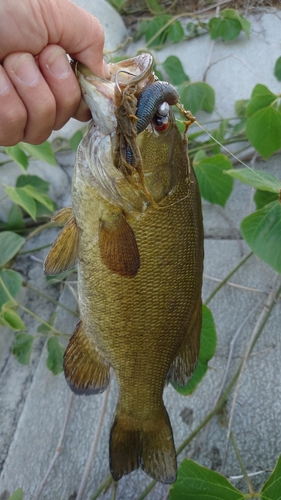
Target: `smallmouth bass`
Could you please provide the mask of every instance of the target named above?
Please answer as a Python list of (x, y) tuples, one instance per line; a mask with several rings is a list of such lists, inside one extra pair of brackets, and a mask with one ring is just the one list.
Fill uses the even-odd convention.
[(199, 351), (202, 312), (201, 295), (203, 264), (203, 234), (201, 200), (195, 175), (188, 162), (185, 144), (176, 126), (171, 106), (178, 102), (178, 94), (170, 84), (158, 81), (152, 70), (152, 57), (148, 54), (141, 54), (135, 58), (110, 65), (111, 80), (104, 80), (94, 75), (79, 62), (75, 67), (82, 91), (93, 118), (78, 148), (72, 187), (72, 208), (62, 209), (52, 220), (65, 225), (44, 261), (45, 274), (56, 274), (78, 263), (78, 287), (81, 316), (64, 354), (65, 377), (71, 389), (77, 394), (93, 394), (103, 392), (109, 384), (110, 367), (114, 368), (119, 388), (119, 398), (110, 436), (110, 469), (115, 481), (139, 467), (154, 479), (167, 483), (175, 482), (177, 469), (175, 450), (170, 422), (163, 400), (163, 392), (167, 379), (183, 386), (187, 383), (196, 365)]

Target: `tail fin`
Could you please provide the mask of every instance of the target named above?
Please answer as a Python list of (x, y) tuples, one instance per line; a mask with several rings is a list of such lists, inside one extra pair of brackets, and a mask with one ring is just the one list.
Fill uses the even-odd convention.
[(165, 483), (173, 483), (176, 479), (177, 468), (176, 461), (176, 456), (171, 426), (167, 412), (164, 406), (155, 419), (141, 422), (132, 420), (133, 418), (122, 415), (122, 411), (117, 409), (115, 420), (111, 429), (110, 442), (110, 467), (113, 478), (117, 481), (123, 476), (140, 467), (150, 476), (156, 480)]

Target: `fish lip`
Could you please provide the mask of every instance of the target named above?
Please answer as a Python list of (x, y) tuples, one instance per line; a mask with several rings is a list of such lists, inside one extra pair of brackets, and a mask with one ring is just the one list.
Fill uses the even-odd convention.
[(92, 114), (93, 119), (96, 124), (105, 135), (113, 132), (116, 127), (115, 109), (121, 102), (122, 92), (125, 87), (129, 85), (140, 85), (141, 88), (156, 79), (152, 70), (153, 64), (153, 57), (148, 53), (143, 53), (135, 57), (115, 63), (110, 63), (108, 66), (110, 73), (110, 79), (105, 79), (91, 72), (86, 66), (78, 62), (73, 63), (75, 73), (79, 81), (83, 96)]
[[(77, 62), (74, 63), (74, 70), (82, 87), (85, 80), (93, 85), (104, 85), (106, 86), (111, 83), (116, 84), (116, 76), (118, 73), (118, 85), (123, 86), (138, 84), (143, 81), (152, 74), (153, 58), (150, 53), (143, 53), (135, 57), (123, 60), (116, 63), (109, 63), (108, 67), (110, 74), (110, 78), (105, 79), (91, 72), (86, 66), (81, 63)], [(120, 79), (119, 74), (124, 74)]]

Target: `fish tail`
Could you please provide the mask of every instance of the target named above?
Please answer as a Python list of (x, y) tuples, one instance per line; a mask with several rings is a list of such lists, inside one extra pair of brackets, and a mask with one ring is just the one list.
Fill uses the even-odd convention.
[(110, 467), (113, 478), (117, 481), (124, 475), (128, 474), (139, 467), (155, 480), (170, 484), (176, 480), (177, 469), (176, 460), (176, 456), (171, 426), (167, 412), (163, 404), (161, 411), (157, 415), (154, 419), (142, 421), (135, 420), (132, 416), (128, 417), (122, 413), (122, 409), (118, 409), (111, 429), (110, 440)]

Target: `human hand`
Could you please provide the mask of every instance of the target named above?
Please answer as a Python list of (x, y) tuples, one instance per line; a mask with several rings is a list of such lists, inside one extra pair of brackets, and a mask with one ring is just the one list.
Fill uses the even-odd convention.
[(66, 53), (81, 62), (98, 75), (106, 78), (109, 74), (103, 58), (104, 32), (98, 20), (82, 9), (68, 0), (0, 0), (0, 145), (11, 146), (23, 141), (33, 144), (39, 144), (46, 140), (52, 131), (60, 129), (72, 116), (82, 121), (90, 120), (90, 113), (81, 97), (81, 92), (75, 75), (70, 66)]

